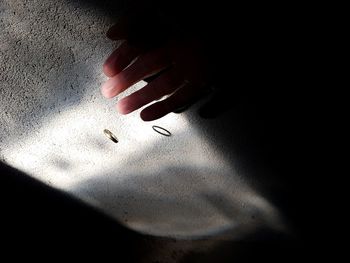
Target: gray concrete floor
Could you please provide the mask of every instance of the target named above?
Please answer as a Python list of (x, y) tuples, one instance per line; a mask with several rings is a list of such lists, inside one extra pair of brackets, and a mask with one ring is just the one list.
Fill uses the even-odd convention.
[[(277, 209), (258, 190), (248, 175), (236, 165), (237, 157), (232, 145), (219, 139), (218, 132), (229, 133), (224, 124), (225, 114), (214, 120), (202, 120), (195, 114), (196, 106), (184, 114), (172, 114), (152, 123), (143, 122), (139, 117), (139, 111), (127, 116), (121, 116), (114, 109), (115, 100), (106, 100), (100, 95), (99, 87), (106, 79), (101, 70), (102, 63), (116, 45), (105, 37), (106, 30), (118, 17), (122, 5), (111, 8), (106, 4), (97, 7), (89, 1), (45, 0), (0, 0), (0, 156), (2, 160), (53, 187), (66, 191), (103, 211), (124, 225), (141, 232), (157, 236), (184, 238), (195, 238), (210, 236), (234, 239), (253, 232), (258, 227), (265, 226), (278, 230), (284, 229), (284, 223)], [(102, 132), (106, 127), (117, 135), (119, 143), (115, 144), (107, 139)], [(173, 133), (170, 137), (162, 136), (152, 130), (152, 125), (159, 125)], [(232, 144), (239, 139), (228, 135)], [(138, 89), (144, 84), (139, 82), (132, 90)]]

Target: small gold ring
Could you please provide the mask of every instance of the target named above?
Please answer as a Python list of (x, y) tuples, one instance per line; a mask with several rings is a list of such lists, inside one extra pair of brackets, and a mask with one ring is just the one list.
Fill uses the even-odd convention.
[(153, 125), (152, 127), (154, 131), (155, 131), (160, 134), (168, 137), (171, 136), (171, 132), (170, 132), (164, 128), (163, 128), (159, 126)]
[(112, 132), (107, 129), (104, 129), (104, 133), (109, 139), (115, 143), (118, 143), (118, 139), (117, 138)]

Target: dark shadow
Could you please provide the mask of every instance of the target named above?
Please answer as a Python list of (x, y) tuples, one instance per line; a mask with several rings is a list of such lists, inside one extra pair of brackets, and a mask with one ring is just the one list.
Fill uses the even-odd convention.
[(206, 263), (218, 261), (223, 263), (236, 262), (254, 262), (263, 259), (268, 259), (269, 262), (279, 262), (283, 259), (283, 262), (294, 262), (302, 256), (304, 258), (312, 258), (307, 256), (306, 249), (298, 243), (290, 242), (287, 241), (283, 242), (279, 241), (265, 240), (265, 242), (254, 241), (236, 242), (221, 241), (208, 251), (198, 251), (194, 250), (183, 257), (180, 263)]
[[(307, 219), (312, 217), (312, 213), (309, 209), (310, 194), (313, 190), (313, 185), (316, 179), (313, 171), (309, 169), (307, 163), (309, 146), (307, 128), (307, 109), (298, 97), (300, 94), (289, 94), (289, 84), (277, 86), (273, 89), (267, 89), (259, 91), (252, 89), (238, 97), (233, 99), (229, 110), (204, 121), (198, 125), (198, 130), (205, 130), (209, 143), (211, 138), (216, 138), (214, 147), (220, 147), (223, 151), (231, 154), (227, 156), (242, 174), (251, 182), (253, 187), (276, 206), (289, 222), (295, 234), (303, 239), (313, 238), (313, 223)], [(266, 81), (261, 79), (253, 84), (260, 85)], [(218, 96), (218, 101), (225, 103), (225, 98), (223, 102)], [(286, 81), (287, 77), (280, 81)], [(219, 107), (219, 111), (223, 108)]]
[[(0, 162), (0, 181), (1, 189), (0, 193), (1, 211), (1, 235), (2, 245), (1, 250), (4, 255), (10, 254), (10, 259), (18, 259), (25, 255), (26, 258), (45, 259), (48, 254), (57, 254), (57, 258), (74, 257), (85, 259), (97, 256), (101, 259), (108, 259), (117, 255), (118, 259), (123, 260), (127, 258), (129, 262), (139, 262), (138, 256), (142, 258), (143, 242), (147, 238), (121, 226), (109, 217), (61, 191), (55, 190)], [(13, 254), (13, 249), (19, 252)]]

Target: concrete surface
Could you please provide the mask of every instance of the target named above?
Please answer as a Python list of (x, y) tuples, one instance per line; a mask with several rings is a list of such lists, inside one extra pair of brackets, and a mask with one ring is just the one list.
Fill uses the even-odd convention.
[[(232, 137), (224, 122), (225, 114), (214, 120), (201, 120), (196, 113), (196, 106), (184, 114), (172, 114), (152, 123), (143, 122), (139, 117), (139, 111), (127, 116), (121, 116), (114, 109), (115, 100), (106, 101), (100, 94), (99, 87), (106, 79), (101, 70), (102, 63), (116, 45), (105, 38), (105, 32), (118, 17), (122, 4), (110, 7), (107, 1), (95, 6), (92, 1), (44, 0), (0, 0), (0, 156), (2, 160), (51, 186), (68, 192), (105, 212), (131, 228), (151, 235), (185, 238), (196, 238), (210, 235), (227, 237), (235, 239), (264, 226), (277, 230), (284, 230), (284, 223), (277, 210), (260, 192), (249, 176), (236, 165), (238, 158), (232, 146), (238, 138)], [(119, 140), (118, 145), (110, 141), (102, 134), (105, 127), (115, 133)], [(173, 134), (169, 137), (162, 136), (152, 130), (152, 125), (158, 125), (167, 129)], [(223, 142), (217, 134), (227, 134), (229, 141)], [(134, 90), (145, 84), (141, 83), (134, 86)]]

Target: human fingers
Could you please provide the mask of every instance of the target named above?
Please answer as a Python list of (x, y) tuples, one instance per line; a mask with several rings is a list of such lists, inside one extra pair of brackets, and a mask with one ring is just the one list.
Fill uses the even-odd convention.
[(157, 102), (142, 110), (141, 115), (142, 120), (146, 121), (150, 121), (158, 119), (164, 116), (193, 101), (193, 100), (198, 94), (198, 87), (192, 85), (187, 82), (183, 87), (179, 88), (175, 93), (168, 98), (164, 100)]
[(110, 98), (114, 97), (128, 88), (134, 84), (148, 77), (157, 73), (171, 65), (171, 61), (168, 57), (166, 51), (163, 49), (157, 49), (159, 50), (154, 50), (139, 56), (134, 63), (118, 74), (111, 78), (101, 86), (101, 91), (106, 98)]
[(107, 59), (103, 65), (103, 71), (108, 77), (112, 77), (119, 73), (125, 68), (139, 55), (140, 51), (139, 49), (130, 45), (125, 40), (125, 42), (121, 44), (121, 46), (116, 49)]
[(176, 73), (174, 69), (170, 69), (159, 76), (144, 87), (119, 101), (117, 105), (117, 110), (122, 114), (127, 114), (131, 112), (140, 108), (145, 105), (161, 98), (166, 95), (168, 95), (175, 91), (182, 83), (181, 79)]

